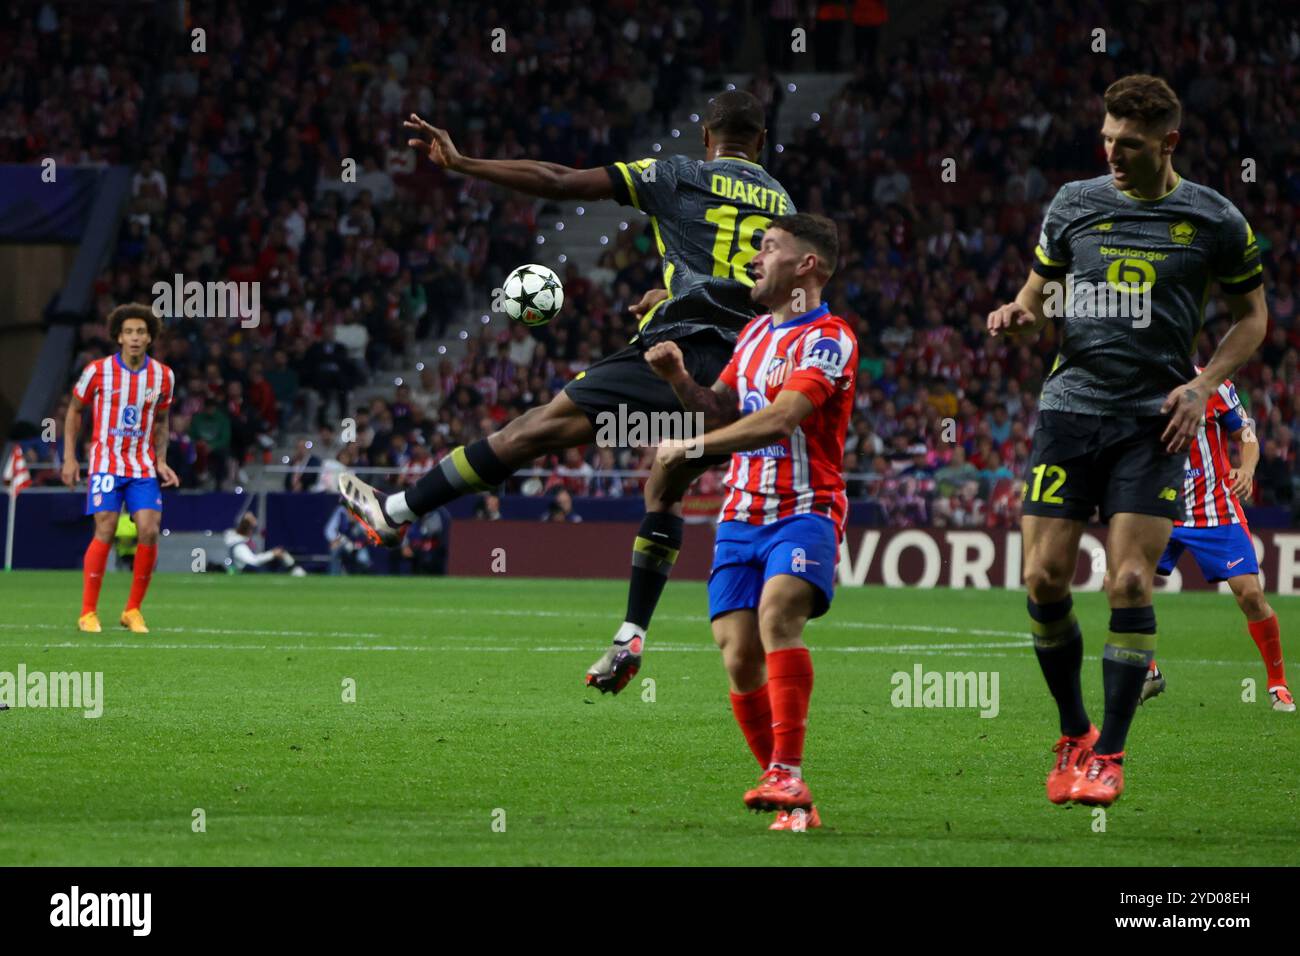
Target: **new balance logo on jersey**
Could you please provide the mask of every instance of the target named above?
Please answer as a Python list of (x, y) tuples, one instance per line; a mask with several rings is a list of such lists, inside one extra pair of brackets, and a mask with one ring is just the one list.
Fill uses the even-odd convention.
[(1159, 492), (1158, 499), (1166, 501), (1175, 501), (1177, 496), (1176, 490), (1170, 487), (1166, 487)]

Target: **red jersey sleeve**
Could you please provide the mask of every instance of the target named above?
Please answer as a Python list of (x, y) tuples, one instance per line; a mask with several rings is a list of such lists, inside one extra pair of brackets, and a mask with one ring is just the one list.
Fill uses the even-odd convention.
[(73, 395), (82, 406), (90, 404), (99, 388), (101, 376), (99, 362), (92, 362), (85, 367), (73, 389)]
[(854, 335), (842, 321), (838, 320), (819, 323), (805, 333), (795, 350), (795, 368), (786, 381), (782, 390), (794, 390), (806, 395), (815, 407), (820, 407), (839, 389), (848, 389), (853, 386), (857, 365), (857, 343)]
[(157, 410), (164, 410), (170, 407), (173, 401), (175, 376), (173, 371), (168, 367), (164, 367), (164, 373), (160, 399), (157, 405)]

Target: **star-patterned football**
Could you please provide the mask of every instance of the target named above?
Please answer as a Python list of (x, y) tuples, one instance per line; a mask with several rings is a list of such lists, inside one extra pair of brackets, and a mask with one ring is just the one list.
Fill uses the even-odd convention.
[(548, 323), (560, 310), (563, 303), (563, 288), (559, 277), (550, 269), (542, 265), (528, 264), (516, 268), (506, 279), (503, 285), (505, 311), (510, 318), (529, 326), (538, 326)]

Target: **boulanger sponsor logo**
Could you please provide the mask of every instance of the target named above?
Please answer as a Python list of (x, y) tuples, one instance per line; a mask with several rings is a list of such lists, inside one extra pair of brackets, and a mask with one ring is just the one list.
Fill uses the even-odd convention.
[(151, 893), (103, 893), (83, 892), (74, 884), (68, 893), (56, 893), (51, 898), (50, 925), (54, 927), (130, 927), (134, 936), (148, 936), (151, 931)]
[(1099, 247), (1099, 254), (1104, 258), (1116, 258), (1141, 260), (1149, 262), (1162, 262), (1169, 258), (1169, 254), (1161, 252), (1131, 247), (1109, 247), (1104, 245)]
[(953, 672), (925, 671), (919, 662), (910, 672), (898, 671), (891, 676), (891, 705), (896, 708), (919, 708), (978, 709), (980, 718), (995, 718), (1000, 711), (1000, 672)]
[(1154, 269), (1149, 263), (1139, 260), (1118, 260), (1109, 265), (1106, 283), (1095, 283), (1088, 280), (1077, 280), (1073, 274), (1066, 274), (1064, 281), (1050, 280), (1045, 285), (1044, 313), (1050, 318), (1098, 318), (1131, 320), (1134, 328), (1145, 328), (1151, 324), (1151, 290), (1156, 278)]
[(697, 412), (647, 412), (628, 408), (626, 404), (620, 402), (616, 412), (602, 411), (596, 417), (596, 443), (599, 447), (622, 448), (655, 447), (668, 440), (688, 442), (685, 453), (688, 458), (701, 457), (704, 447), (697, 441), (705, 432), (704, 414)]
[(55, 708), (82, 709), (84, 717), (91, 719), (101, 717), (103, 710), (103, 672), (55, 672), (29, 671), (24, 663), (20, 663), (16, 672), (0, 671), (0, 704), (12, 709), (31, 708)]

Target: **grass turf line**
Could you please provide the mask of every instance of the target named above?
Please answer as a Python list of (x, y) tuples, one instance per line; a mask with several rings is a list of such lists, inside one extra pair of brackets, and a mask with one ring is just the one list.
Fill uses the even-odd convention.
[[(1129, 743), (1128, 791), (1096, 833), (1091, 811), (1048, 805), (1042, 788), (1056, 734), (1055, 711), (1028, 645), (1023, 594), (844, 587), (828, 617), (807, 629), (816, 669), (806, 767), (826, 828), (803, 834), (766, 832), (771, 816), (747, 814), (739, 799), (758, 773), (729, 712), (724, 674), (708, 633), (703, 585), (679, 581), (665, 591), (641, 676), (617, 699), (584, 689), (581, 678), (622, 617), (625, 586), (617, 581), (156, 575), (145, 610), (152, 634), (133, 636), (115, 625), (130, 575), (109, 575), (101, 601), (102, 636), (76, 633), (79, 573), (16, 572), (0, 576), (0, 671), (103, 671), (106, 701), (99, 720), (68, 710), (14, 709), (0, 714), (8, 758), (0, 801), (0, 860), (18, 865), (477, 865), (482, 864), (1267, 865), (1287, 862), (1276, 850), (1300, 837), (1300, 721), (1269, 710), (1262, 665), (1231, 597), (1209, 593), (1157, 596), (1161, 659), (1170, 690), (1140, 711)], [(1001, 697), (998, 717), (982, 720), (975, 711), (891, 707), (891, 674), (918, 664), (928, 671), (998, 671)], [(1089, 656), (1099, 655), (1108, 613), (1100, 594), (1075, 597)], [(1299, 661), (1300, 598), (1274, 598), (1286, 649)], [(1090, 714), (1100, 719), (1100, 665), (1093, 659), (1083, 669)], [(1256, 680), (1257, 702), (1241, 702), (1244, 678)], [(356, 681), (356, 703), (342, 702), (343, 679)], [(196, 807), (206, 814), (206, 833), (191, 830)], [(644, 700), (643, 678), (654, 679), (654, 702)]]

